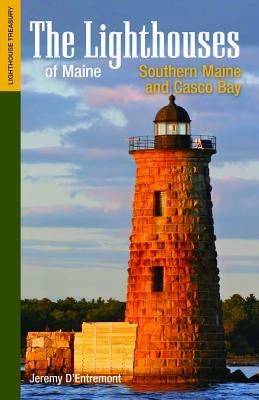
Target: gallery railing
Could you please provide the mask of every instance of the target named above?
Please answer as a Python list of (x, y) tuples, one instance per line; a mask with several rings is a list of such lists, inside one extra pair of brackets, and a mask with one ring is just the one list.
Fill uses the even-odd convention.
[[(198, 150), (209, 150), (216, 153), (216, 136), (200, 135), (190, 135), (190, 142), (189, 149)], [(129, 151), (130, 153), (134, 151), (143, 150), (155, 150), (155, 139), (148, 136), (136, 136), (134, 137), (129, 137)], [(159, 145), (159, 150), (171, 150), (166, 144), (164, 148)]]

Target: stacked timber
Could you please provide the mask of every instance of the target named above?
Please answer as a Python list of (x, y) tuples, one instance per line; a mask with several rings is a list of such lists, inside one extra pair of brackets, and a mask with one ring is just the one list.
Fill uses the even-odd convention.
[(82, 375), (86, 374), (101, 375), (120, 374), (125, 377), (132, 377), (133, 373), (133, 367), (137, 325), (126, 322), (101, 322), (99, 323), (83, 323), (82, 328), (82, 333), (76, 333), (74, 343), (74, 372)]

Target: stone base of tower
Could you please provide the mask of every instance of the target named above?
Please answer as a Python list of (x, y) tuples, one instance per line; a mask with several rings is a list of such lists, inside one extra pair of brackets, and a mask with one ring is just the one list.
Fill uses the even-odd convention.
[(192, 386), (220, 383), (225, 383), (229, 381), (229, 375), (230, 377), (228, 370), (224, 374), (220, 373), (219, 377), (215, 376), (208, 376), (205, 378), (192, 377), (177, 375), (167, 375), (169, 374), (161, 375), (151, 375), (146, 373), (145, 375), (134, 375), (132, 382), (134, 384), (144, 385), (148, 386), (153, 385), (170, 385), (171, 391), (173, 386), (192, 385)]
[(134, 370), (133, 383), (144, 384), (165, 384), (180, 385), (184, 384), (193, 385), (201, 384), (218, 383), (223, 383), (229, 381), (229, 373), (228, 369), (224, 368), (214, 368), (210, 367), (206, 369), (207, 368), (192, 368), (184, 367), (186, 368), (176, 367), (175, 368), (169, 367), (158, 367), (162, 364), (162, 360), (160, 358), (159, 362), (154, 360), (151, 367), (135, 367)]
[[(207, 342), (208, 336), (204, 335), (204, 342), (200, 342), (194, 338), (199, 335), (184, 333), (180, 334), (175, 332), (173, 327), (165, 329), (165, 326), (149, 326), (150, 333), (140, 333), (147, 330), (147, 326), (139, 325), (138, 329), (134, 359), (134, 369), (133, 382), (143, 384), (152, 384), (156, 383), (165, 384), (187, 384), (218, 383), (228, 381), (229, 375), (229, 371), (226, 367), (225, 362), (225, 352), (222, 343), (222, 337), (215, 333), (210, 335), (210, 341)], [(181, 341), (181, 337), (185, 337), (186, 341)], [(162, 332), (167, 331), (166, 335)]]

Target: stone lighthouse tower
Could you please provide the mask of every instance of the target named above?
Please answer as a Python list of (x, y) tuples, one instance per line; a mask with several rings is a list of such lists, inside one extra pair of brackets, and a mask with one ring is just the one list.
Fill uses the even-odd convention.
[(175, 97), (171, 94), (169, 104), (157, 112), (154, 122), (154, 140), (147, 137), (130, 137), (130, 153), (134, 158), (137, 166), (135, 192), (133, 208), (132, 231), (130, 238), (130, 252), (126, 315), (126, 321), (138, 324), (136, 345), (134, 357), (134, 380), (140, 382), (191, 383), (207, 381), (214, 382), (224, 381), (227, 374), (225, 362), (224, 336), (221, 317), (218, 273), (212, 210), (209, 164), (212, 155), (216, 153), (216, 137), (200, 136), (191, 136), (191, 121), (187, 112), (181, 107), (175, 104)]

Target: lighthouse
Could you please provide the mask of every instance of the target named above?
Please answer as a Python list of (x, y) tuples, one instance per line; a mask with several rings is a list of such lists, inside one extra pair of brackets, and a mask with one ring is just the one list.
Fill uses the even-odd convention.
[(154, 137), (130, 137), (129, 142), (129, 152), (134, 158), (136, 165), (136, 175), (129, 262), (126, 313), (126, 322), (138, 324), (134, 357), (134, 378), (135, 382), (179, 383), (220, 382), (226, 380), (227, 372), (225, 361), (224, 332), (222, 324), (219, 289), (219, 281), (212, 209), (209, 165), (212, 155), (216, 153), (216, 138), (212, 136), (191, 136), (191, 120), (186, 110), (175, 103), (175, 98), (172, 94), (169, 98), (169, 104), (158, 111), (154, 121)]

